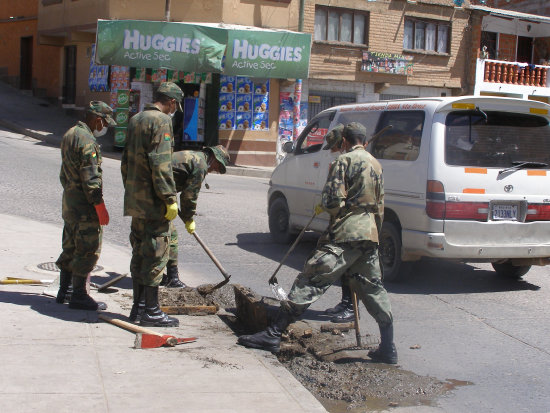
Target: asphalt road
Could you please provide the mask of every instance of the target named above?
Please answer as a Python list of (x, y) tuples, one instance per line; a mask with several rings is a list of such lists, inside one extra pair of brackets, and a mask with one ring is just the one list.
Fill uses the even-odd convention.
[[(427, 260), (417, 264), (409, 279), (399, 284), (389, 284), (395, 320), (395, 337), (402, 368), (420, 375), (429, 375), (456, 385), (448, 395), (433, 402), (431, 411), (459, 413), (468, 412), (550, 412), (550, 310), (550, 270), (545, 267), (535, 267), (519, 282), (497, 278), (490, 265), (453, 263), (435, 260)], [(264, 295), (270, 294), (267, 280), (286, 251), (286, 247), (272, 243), (268, 231), (266, 208), (267, 179), (224, 175), (209, 175), (206, 180), (210, 188), (203, 188), (198, 200), (197, 232), (232, 276), (232, 282), (245, 285)], [(0, 129), (0, 212), (61, 225), (61, 187), (58, 179), (60, 156), (59, 149)], [(123, 191), (118, 160), (105, 158), (103, 166), (106, 205), (110, 213), (111, 223), (105, 228), (104, 237), (110, 241), (130, 248), (128, 239), (130, 219), (122, 216)], [(222, 276), (192, 237), (186, 233), (183, 222), (176, 222), (181, 238), (179, 264), (183, 280), (192, 286), (221, 281)], [(316, 241), (317, 235), (309, 233), (280, 271), (278, 278), (287, 291)], [(306, 317), (320, 317), (323, 309), (336, 303), (339, 297), (338, 288), (332, 288), (306, 313)], [(363, 310), (362, 331), (377, 335), (376, 326)]]

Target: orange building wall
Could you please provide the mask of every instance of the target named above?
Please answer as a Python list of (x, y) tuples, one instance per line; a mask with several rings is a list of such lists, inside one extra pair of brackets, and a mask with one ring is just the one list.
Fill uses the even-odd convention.
[(37, 41), (37, 22), (38, 0), (1, 0), (0, 5), (0, 78), (18, 88), (20, 80), (21, 38), (33, 36), (32, 83), (36, 95), (43, 96), (58, 97), (60, 85), (57, 78), (60, 62), (59, 48), (39, 45)]

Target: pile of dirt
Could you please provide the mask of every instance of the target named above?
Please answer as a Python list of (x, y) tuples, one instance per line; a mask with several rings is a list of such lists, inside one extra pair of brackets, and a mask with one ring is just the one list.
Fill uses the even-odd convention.
[(235, 307), (235, 299), (232, 285), (228, 284), (205, 295), (200, 294), (199, 291), (205, 290), (208, 287), (214, 286), (209, 284), (207, 285), (202, 285), (196, 288), (187, 287), (185, 288), (159, 288), (159, 304), (162, 306), (177, 306), (192, 305), (196, 306), (201, 305), (213, 305), (219, 308), (230, 309)]
[(330, 412), (362, 412), (379, 410), (397, 406), (410, 406), (431, 404), (433, 400), (450, 390), (450, 384), (428, 376), (420, 376), (395, 366), (371, 362), (367, 355), (369, 349), (375, 348), (379, 341), (368, 335), (362, 339), (368, 343), (357, 348), (353, 324), (339, 324), (300, 321), (290, 325), (282, 338), (281, 351), (277, 357), (285, 366), (324, 406)]

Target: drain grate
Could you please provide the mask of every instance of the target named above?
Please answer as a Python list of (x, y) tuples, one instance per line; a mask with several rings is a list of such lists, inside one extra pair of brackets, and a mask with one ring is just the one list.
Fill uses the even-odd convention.
[[(58, 267), (55, 262), (45, 262), (47, 263), (42, 263), (37, 265), (38, 268), (42, 270), (54, 272), (58, 272), (60, 271)], [(103, 266), (95, 265), (92, 271), (93, 272), (98, 272), (103, 270)]]

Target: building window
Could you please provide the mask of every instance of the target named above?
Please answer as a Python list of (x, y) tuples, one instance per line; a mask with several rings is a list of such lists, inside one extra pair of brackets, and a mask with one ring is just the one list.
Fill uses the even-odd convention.
[(406, 18), (405, 22), (403, 44), (404, 49), (411, 50), (428, 51), (442, 53), (449, 53), (449, 24), (442, 22)]
[(497, 59), (497, 42), (498, 34), (495, 32), (482, 31), (481, 36), (480, 49), (483, 50), (484, 45), (488, 54), (489, 59)]
[(367, 44), (367, 37), (368, 13), (364, 12), (346, 9), (323, 7), (317, 6), (315, 13), (314, 40), (319, 41), (333, 41), (350, 43), (363, 45)]

